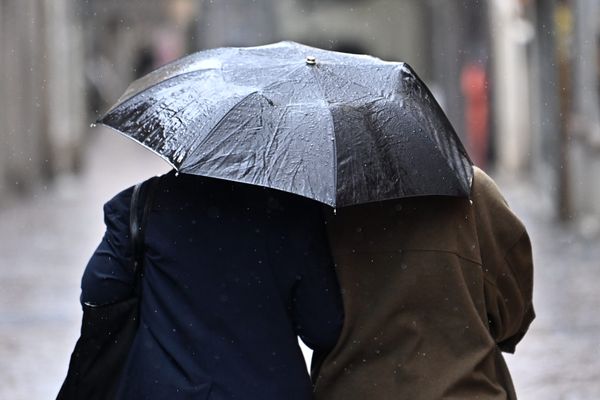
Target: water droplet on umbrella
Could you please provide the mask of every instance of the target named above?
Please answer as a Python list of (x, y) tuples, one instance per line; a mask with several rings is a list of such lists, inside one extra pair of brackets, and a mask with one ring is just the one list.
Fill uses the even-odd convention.
[(178, 155), (177, 154), (176, 161), (179, 165), (182, 162), (186, 155), (186, 153), (187, 152), (183, 151)]

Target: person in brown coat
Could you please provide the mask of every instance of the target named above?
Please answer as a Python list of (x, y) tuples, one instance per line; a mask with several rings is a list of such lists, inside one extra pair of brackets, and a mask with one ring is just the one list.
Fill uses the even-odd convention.
[(345, 320), (341, 335), (331, 353), (314, 368), (316, 400), (393, 399), (427, 400), (442, 399), (516, 399), (513, 384), (501, 352), (512, 353), (535, 316), (532, 305), (532, 256), (529, 238), (524, 226), (509, 208), (492, 179), (475, 166), (471, 198), (431, 197), (408, 198), (340, 209), (329, 217), (328, 225), (330, 242), (344, 301)]

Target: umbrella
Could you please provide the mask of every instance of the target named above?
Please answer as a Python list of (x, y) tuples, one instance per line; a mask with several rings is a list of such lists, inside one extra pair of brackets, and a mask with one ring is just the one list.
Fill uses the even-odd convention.
[(472, 165), (456, 133), (426, 86), (406, 63), (384, 61), (374, 57), (328, 51), (291, 42), (281, 42), (257, 47), (212, 49), (192, 54), (156, 70), (132, 83), (115, 105), (97, 121), (115, 129), (161, 156), (180, 172), (258, 185), (290, 192), (337, 207), (411, 196), (432, 195), (468, 196), (472, 177)]

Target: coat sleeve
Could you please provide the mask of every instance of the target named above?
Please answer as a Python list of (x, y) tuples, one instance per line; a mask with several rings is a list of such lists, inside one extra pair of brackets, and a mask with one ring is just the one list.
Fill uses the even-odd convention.
[(501, 351), (513, 353), (518, 342), (523, 338), (535, 316), (532, 301), (533, 279), (533, 260), (530, 240), (524, 225), (508, 206), (494, 182), (480, 170), (476, 169), (473, 185), (472, 197), (476, 215), (476, 224), (484, 276), (485, 302), (490, 331)]
[(80, 300), (82, 304), (87, 303), (97, 305), (109, 304), (129, 297), (133, 289), (134, 274), (131, 268), (131, 249), (129, 227), (129, 215), (130, 205), (133, 188), (129, 188), (118, 194), (104, 205), (104, 218), (106, 229), (104, 236), (88, 263), (83, 275), (81, 286), (82, 291)]
[(315, 351), (315, 355), (329, 352), (336, 344), (343, 323), (343, 309), (340, 291), (331, 256), (323, 218), (320, 212), (306, 217), (302, 224), (306, 230), (305, 232), (297, 232), (294, 241), (303, 245), (297, 250), (299, 264), (297, 270), (301, 272), (297, 275), (292, 298), (292, 310), (294, 323), (297, 334), (306, 345)]

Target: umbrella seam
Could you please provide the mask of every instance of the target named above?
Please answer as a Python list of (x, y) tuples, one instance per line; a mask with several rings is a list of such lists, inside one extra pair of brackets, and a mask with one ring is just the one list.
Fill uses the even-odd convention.
[(213, 126), (207, 133), (203, 138), (198, 138), (198, 141), (193, 144), (190, 148), (188, 154), (192, 153), (200, 146), (207, 141), (212, 132), (222, 124), (225, 118), (231, 114), (235, 109), (235, 107), (248, 98), (254, 94), (258, 93), (258, 90), (254, 90), (241, 98), (238, 102), (227, 111)]
[(337, 208), (338, 179), (337, 174), (337, 139), (335, 131), (333, 128), (335, 127), (333, 115), (329, 106), (329, 103), (326, 99), (325, 90), (320, 81), (317, 74), (314, 70), (318, 70), (318, 63), (316, 67), (312, 72), (315, 77), (315, 81), (321, 92), (322, 96), (325, 100), (328, 112), (330, 119), (330, 124), (333, 137), (333, 156), (332, 164), (334, 184), (333, 203), (333, 209)]
[[(239, 99), (210, 129), (205, 137), (201, 139), (198, 143), (194, 143), (190, 148), (188, 154), (192, 153), (207, 140), (210, 134), (222, 124), (223, 120), (233, 112), (237, 106), (248, 98), (257, 93), (262, 95), (261, 92), (276, 84), (281, 82), (274, 82), (260, 89), (256, 89)], [(291, 75), (301, 68), (301, 67), (293, 70), (288, 74), (284, 75), (285, 76)], [(200, 138), (197, 139), (200, 140)]]

